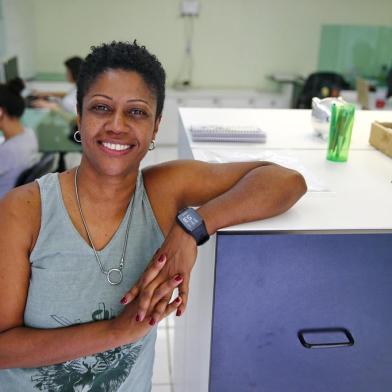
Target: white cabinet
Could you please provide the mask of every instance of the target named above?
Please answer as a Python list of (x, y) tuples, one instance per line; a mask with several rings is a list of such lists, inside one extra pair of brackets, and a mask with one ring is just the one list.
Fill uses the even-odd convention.
[(283, 93), (265, 93), (255, 90), (199, 90), (195, 89), (183, 90), (174, 90), (168, 89), (166, 95), (166, 99), (159, 131), (157, 138), (157, 143), (161, 145), (176, 145), (178, 141), (179, 122), (178, 107), (215, 108), (290, 108), (291, 91), (283, 91)]

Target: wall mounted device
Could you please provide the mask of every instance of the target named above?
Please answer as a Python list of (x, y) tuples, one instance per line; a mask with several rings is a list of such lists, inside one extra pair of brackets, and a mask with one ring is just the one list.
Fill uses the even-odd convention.
[(182, 17), (195, 17), (199, 15), (200, 6), (199, 1), (200, 0), (182, 0), (181, 3), (180, 7), (180, 12)]

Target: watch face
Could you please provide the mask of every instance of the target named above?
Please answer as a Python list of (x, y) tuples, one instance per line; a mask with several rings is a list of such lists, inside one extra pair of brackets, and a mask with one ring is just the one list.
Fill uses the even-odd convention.
[(191, 231), (191, 232), (201, 224), (201, 221), (198, 214), (192, 209), (188, 209), (178, 215), (178, 217), (186, 228), (187, 230)]

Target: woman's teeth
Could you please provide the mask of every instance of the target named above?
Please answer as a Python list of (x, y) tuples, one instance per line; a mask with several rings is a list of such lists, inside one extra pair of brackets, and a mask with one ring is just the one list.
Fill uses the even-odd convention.
[(107, 148), (111, 150), (120, 151), (122, 151), (130, 148), (131, 146), (132, 145), (118, 144), (102, 142), (102, 145)]

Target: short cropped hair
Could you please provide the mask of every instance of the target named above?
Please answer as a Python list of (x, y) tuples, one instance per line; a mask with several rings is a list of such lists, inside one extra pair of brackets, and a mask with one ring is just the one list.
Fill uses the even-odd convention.
[(156, 117), (160, 116), (162, 112), (165, 98), (165, 81), (166, 77), (165, 72), (161, 64), (155, 55), (151, 54), (145, 47), (138, 44), (135, 39), (134, 43), (126, 42), (118, 42), (114, 41), (108, 44), (103, 44), (91, 47), (91, 52), (87, 56), (82, 64), (77, 84), (77, 106), (79, 114), (82, 115), (83, 101), (84, 97), (92, 85), (101, 74), (110, 69), (114, 70), (118, 69), (126, 71), (133, 71), (139, 74), (155, 96), (157, 102)]
[(25, 103), (20, 93), (25, 87), (23, 80), (19, 78), (15, 78), (4, 84), (0, 84), (0, 107), (11, 117), (20, 118), (24, 111), (25, 107)]
[(68, 59), (64, 61), (64, 64), (69, 71), (70, 71), (72, 78), (75, 83), (78, 79), (79, 74), (81, 65), (83, 61), (84, 60), (80, 57), (76, 56), (69, 58)]

